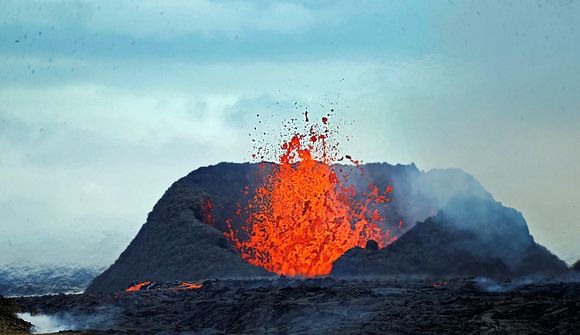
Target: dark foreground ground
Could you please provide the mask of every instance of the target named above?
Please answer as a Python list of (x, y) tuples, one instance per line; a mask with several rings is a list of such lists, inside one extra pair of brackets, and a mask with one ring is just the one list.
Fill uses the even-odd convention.
[(99, 296), (81, 295), (65, 295), (14, 299), (23, 311), (48, 314), (64, 320), (76, 330), (89, 329), (91, 334), (580, 334), (580, 283), (558, 283), (528, 284), (511, 282), (491, 283), (478, 280), (354, 280), (313, 279), (300, 280), (282, 278), (277, 280), (229, 281), (209, 281), (200, 289), (177, 290), (167, 285), (151, 290)]

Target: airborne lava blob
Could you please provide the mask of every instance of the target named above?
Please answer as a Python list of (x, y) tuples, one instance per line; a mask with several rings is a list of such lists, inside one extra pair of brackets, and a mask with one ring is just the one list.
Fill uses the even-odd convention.
[[(372, 239), (384, 247), (396, 237), (389, 236), (389, 231), (383, 232), (379, 225), (383, 220), (377, 207), (386, 205), (390, 200), (391, 186), (382, 192), (372, 185), (362, 194), (356, 192), (354, 186), (346, 186), (347, 174), (342, 175), (341, 167), (333, 164), (342, 159), (332, 150), (337, 146), (329, 146), (328, 138), (331, 133), (328, 128), (328, 117), (323, 117), (321, 126), (313, 125), (303, 134), (295, 134), (281, 146), (282, 153), (278, 158), (278, 162), (270, 168), (263, 165), (263, 184), (257, 188), (247, 205), (247, 220), (243, 226), (244, 234), (234, 231), (230, 225), (226, 237), (231, 240), (243, 259), (275, 273), (294, 276), (300, 275), (309, 277), (328, 274), (331, 270), (333, 262), (351, 247), (364, 246), (367, 241)], [(350, 156), (344, 156), (357, 166), (359, 162), (352, 160)], [(306, 123), (310, 122), (306, 113)]]

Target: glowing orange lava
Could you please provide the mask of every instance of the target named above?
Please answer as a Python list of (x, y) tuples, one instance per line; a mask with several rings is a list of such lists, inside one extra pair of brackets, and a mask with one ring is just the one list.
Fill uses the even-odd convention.
[(181, 282), (179, 286), (176, 288), (181, 289), (199, 289), (204, 286), (203, 283), (182, 282)]
[[(388, 231), (383, 232), (378, 224), (383, 221), (376, 204), (386, 205), (390, 200), (391, 186), (382, 192), (370, 184), (368, 193), (358, 194), (353, 186), (347, 187), (343, 185), (345, 176), (339, 175), (341, 167), (331, 165), (337, 161), (337, 156), (329, 152), (327, 143), (329, 130), (320, 131), (313, 125), (307, 134), (297, 134), (281, 146), (283, 151), (279, 158), (279, 162), (266, 172), (263, 185), (259, 186), (247, 205), (247, 219), (242, 229), (245, 234), (235, 231), (230, 224), (226, 237), (231, 240), (243, 259), (275, 273), (294, 276), (299, 275), (310, 277), (328, 274), (331, 270), (333, 262), (347, 250), (356, 246), (363, 247), (369, 239), (376, 240), (382, 248), (394, 239)], [(325, 128), (329, 123), (325, 116), (322, 120)], [(346, 157), (358, 166), (358, 162)]]
[(147, 281), (146, 282), (142, 282), (134, 285), (126, 289), (127, 292), (130, 292), (139, 291), (143, 288), (151, 284), (153, 282)]

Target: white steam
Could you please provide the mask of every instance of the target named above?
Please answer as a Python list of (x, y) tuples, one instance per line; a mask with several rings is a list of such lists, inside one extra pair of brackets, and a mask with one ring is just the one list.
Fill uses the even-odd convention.
[(55, 333), (60, 331), (75, 330), (100, 329), (105, 328), (111, 325), (113, 319), (111, 313), (85, 314), (59, 313), (50, 315), (46, 314), (33, 314), (26, 312), (22, 313), (17, 313), (17, 317), (32, 324), (31, 333), (34, 334)]

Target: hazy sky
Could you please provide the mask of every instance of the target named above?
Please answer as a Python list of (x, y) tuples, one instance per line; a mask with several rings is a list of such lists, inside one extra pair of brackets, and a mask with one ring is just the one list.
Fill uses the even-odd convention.
[(299, 2), (176, 0), (153, 1), (44, 1), (0, 0), (0, 264), (15, 262), (107, 264), (113, 261), (137, 232), (156, 201), (171, 183), (197, 167), (225, 161), (248, 161), (251, 147), (248, 134), (256, 124), (256, 113), (272, 115), (270, 127), (298, 112), (291, 106), (296, 101), (321, 114), (333, 103), (338, 117), (348, 121), (341, 131), (352, 138), (345, 148), (358, 160), (417, 164), (420, 169), (459, 167), (474, 175), (500, 201), (523, 212), (535, 239), (569, 261), (580, 257), (580, 23), (580, 1), (476, 1), (303, 1)]

